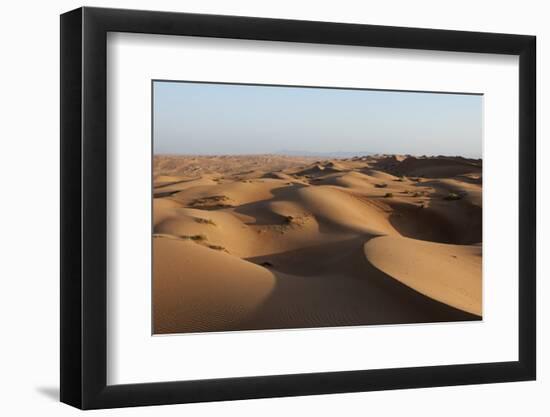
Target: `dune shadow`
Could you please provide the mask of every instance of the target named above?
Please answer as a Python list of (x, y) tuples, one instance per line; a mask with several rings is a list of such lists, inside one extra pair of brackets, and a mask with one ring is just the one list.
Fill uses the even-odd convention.
[(402, 235), (406, 237), (416, 239), (441, 243), (455, 244), (459, 244), (462, 240), (460, 236), (460, 231), (456, 229), (452, 222), (440, 213), (430, 208), (425, 208), (420, 205), (400, 203), (402, 204), (392, 204), (393, 210), (389, 217), (390, 224)]
[(337, 240), (333, 242), (318, 244), (306, 247), (288, 251), (260, 256), (247, 258), (244, 260), (260, 265), (269, 264), (269, 269), (280, 273), (301, 276), (317, 276), (325, 274), (335, 266), (339, 269), (342, 258), (349, 256), (350, 252), (359, 247), (373, 236), (365, 235), (359, 237), (355, 237), (348, 239)]
[(248, 258), (250, 262), (259, 263), (268, 262), (272, 265), (270, 269), (276, 278), (275, 286), (266, 300), (245, 320), (238, 324), (235, 330), (245, 330), (372, 325), (426, 323), (480, 320), (480, 317), (462, 311), (432, 299), (410, 288), (373, 266), (366, 258), (363, 251), (363, 244), (371, 238), (358, 237), (338, 242), (267, 256)]

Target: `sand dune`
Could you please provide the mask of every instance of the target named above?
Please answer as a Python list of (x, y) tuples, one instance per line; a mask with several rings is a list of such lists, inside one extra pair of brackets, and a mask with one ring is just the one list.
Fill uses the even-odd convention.
[(481, 161), (455, 157), (416, 158), (396, 155), (371, 156), (322, 161), (277, 155), (254, 156), (154, 156), (154, 274), (153, 278), (154, 332), (161, 333), (312, 327), (475, 320), (481, 318), (481, 226), (482, 216)]
[(166, 238), (154, 238), (154, 247), (153, 315), (155, 333), (176, 333), (181, 332), (223, 330), (232, 326), (245, 318), (256, 309), (271, 292), (275, 284), (273, 274), (266, 269), (219, 251), (207, 249), (190, 241)]
[(481, 316), (482, 311), (481, 288), (481, 246), (469, 246), (451, 245), (415, 240), (399, 237), (382, 236), (371, 240), (365, 244), (365, 254), (371, 264), (397, 280), (429, 297), (462, 310)]

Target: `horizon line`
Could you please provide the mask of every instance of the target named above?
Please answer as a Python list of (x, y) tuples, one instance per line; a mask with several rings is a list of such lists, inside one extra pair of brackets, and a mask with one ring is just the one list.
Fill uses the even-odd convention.
[(340, 157), (336, 156), (332, 156), (329, 154), (349, 153), (345, 151), (338, 151), (334, 152), (325, 152), (315, 155), (301, 154), (296, 152), (292, 154), (277, 152), (244, 153), (153, 153), (153, 156), (185, 156), (202, 157), (225, 156), (276, 156), (299, 157), (303, 157), (316, 158), (324, 156), (328, 158), (340, 159), (354, 157), (369, 157), (392, 156), (400, 156), (420, 158), (435, 158), (439, 157), (448, 158), (455, 158), (457, 157), (469, 159), (483, 159), (482, 156), (468, 156), (457, 154), (422, 154), (400, 153), (375, 153), (371, 152), (363, 153), (356, 153), (350, 152), (349, 156)]

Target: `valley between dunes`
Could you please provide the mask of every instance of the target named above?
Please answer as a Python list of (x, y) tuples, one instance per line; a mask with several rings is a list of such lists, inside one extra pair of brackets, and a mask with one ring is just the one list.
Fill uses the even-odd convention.
[(153, 330), (155, 334), (198, 332), (480, 320), (482, 312), (482, 161), (458, 157), (359, 156), (352, 158), (318, 161), (312, 158), (275, 155), (211, 156), (180, 156), (156, 155), (154, 159), (153, 242)]

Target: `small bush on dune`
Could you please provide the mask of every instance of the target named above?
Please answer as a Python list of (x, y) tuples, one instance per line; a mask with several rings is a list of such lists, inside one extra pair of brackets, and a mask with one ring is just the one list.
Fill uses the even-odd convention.
[(374, 187), (379, 188), (386, 188), (387, 186), (387, 184), (385, 183), (379, 183), (374, 185), (376, 186)]
[(456, 193), (451, 192), (446, 196), (445, 195), (444, 200), (450, 201), (454, 201), (459, 200), (463, 197), (462, 196)]
[(199, 234), (197, 235), (182, 235), (181, 238), (183, 239), (196, 241), (198, 242), (207, 240), (207, 237), (203, 234)]
[(387, 193), (383, 196), (386, 198), (390, 198), (393, 197), (393, 193)]
[(209, 248), (215, 250), (227, 252), (227, 251), (223, 246), (217, 245), (208, 245)]
[(195, 218), (195, 221), (198, 223), (203, 224), (207, 224), (215, 226), (216, 224), (213, 220), (209, 219), (199, 218)]

